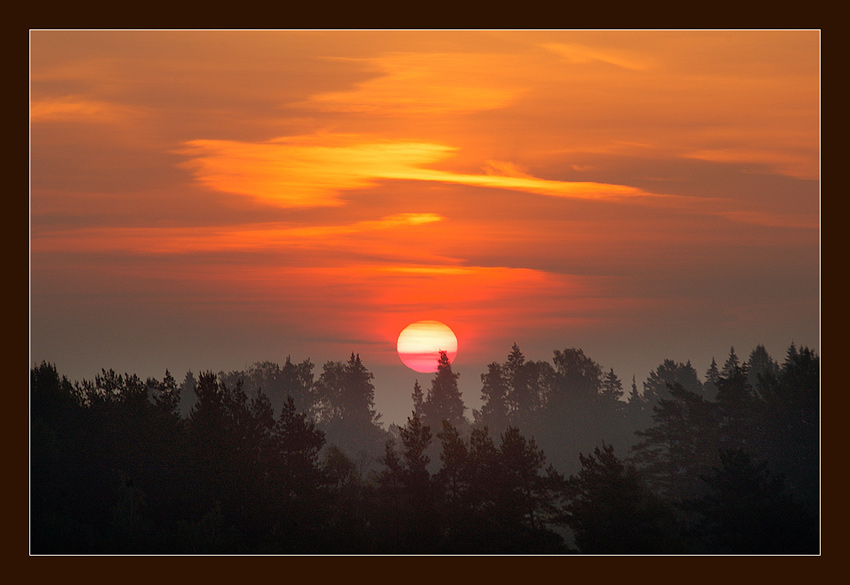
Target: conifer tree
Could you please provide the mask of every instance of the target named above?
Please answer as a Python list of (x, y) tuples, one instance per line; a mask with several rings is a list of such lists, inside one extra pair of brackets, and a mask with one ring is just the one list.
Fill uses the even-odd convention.
[(481, 397), (483, 405), (481, 411), (474, 411), (475, 423), (480, 426), (486, 426), (499, 434), (508, 427), (509, 421), (508, 388), (503, 369), (500, 364), (494, 362), (488, 365), (488, 372), (481, 375), (482, 386)]
[(682, 536), (682, 528), (676, 518), (674, 510), (648, 488), (634, 467), (618, 459), (614, 454), (614, 447), (603, 442), (602, 449), (596, 447), (593, 453), (586, 456), (579, 454), (581, 469), (579, 473), (570, 477), (567, 486), (568, 502), (566, 506), (567, 522), (575, 534), (576, 543), (580, 552), (588, 554), (665, 554), (685, 552), (685, 542)]
[(421, 387), (417, 379), (414, 384), (413, 393), (412, 391), (413, 412), (414, 416), (418, 417), (422, 417), (424, 414), (423, 409), (424, 399), (424, 395)]
[(601, 395), (604, 400), (611, 401), (619, 401), (624, 394), (622, 382), (614, 372), (613, 367), (605, 375), (602, 382), (602, 388)]
[(374, 395), (373, 374), (366, 369), (361, 360), (359, 354), (352, 353), (348, 362), (326, 362), (322, 373), (316, 384), (316, 394), (318, 401), (318, 424), (325, 433), (329, 443), (334, 443), (349, 455), (357, 457), (368, 454), (377, 455), (384, 441), (384, 432), (379, 423), (380, 417), (374, 406)]
[(636, 378), (633, 374), (633, 378), (629, 395), (628, 403), (630, 404), (634, 403), (636, 404), (642, 401), (642, 397), (638, 390), (636, 382)]
[(743, 450), (725, 450), (720, 453), (720, 464), (711, 473), (702, 476), (709, 489), (703, 497), (688, 503), (688, 508), (701, 514), (695, 532), (710, 552), (722, 554), (815, 554), (819, 551), (817, 515), (810, 514), (789, 494), (783, 477), (772, 472), (765, 461), (756, 462)]
[(726, 361), (724, 364), (721, 374), (723, 377), (728, 378), (737, 374), (741, 368), (741, 363), (735, 351), (734, 346), (732, 346)]
[(752, 388), (756, 388), (761, 380), (769, 376), (775, 377), (779, 372), (779, 366), (771, 357), (768, 353), (764, 345), (759, 344), (751, 353), (746, 363), (747, 369), (748, 382)]
[(465, 406), (457, 382), (459, 375), (453, 371), (446, 353), (441, 350), (438, 363), (438, 368), (423, 405), (423, 423), (434, 428), (441, 428), (444, 419), (457, 428), (463, 427), (467, 422), (464, 417)]
[(705, 381), (703, 385), (704, 392), (706, 399), (714, 399), (717, 391), (719, 378), (720, 378), (720, 372), (716, 361), (713, 356), (711, 363), (705, 374)]

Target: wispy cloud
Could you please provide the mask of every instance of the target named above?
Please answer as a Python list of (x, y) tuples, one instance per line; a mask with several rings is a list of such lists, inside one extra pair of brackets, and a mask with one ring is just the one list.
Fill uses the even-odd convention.
[(472, 53), (392, 53), (365, 59), (345, 59), (345, 61), (361, 63), (364, 69), (377, 72), (375, 77), (357, 84), (350, 90), (320, 93), (301, 105), (312, 109), (394, 116), (417, 114), (434, 114), (445, 113), (460, 114), (502, 108), (514, 102), (524, 92), (521, 87), (504, 79), (503, 73), (513, 68), (505, 62), (506, 56)]
[(63, 122), (112, 123), (138, 113), (135, 109), (125, 105), (78, 96), (62, 96), (45, 98), (32, 101), (30, 105), (30, 122)]
[(640, 201), (674, 205), (687, 203), (689, 198), (649, 193), (633, 186), (585, 181), (578, 182), (544, 179), (529, 175), (510, 162), (488, 161), (484, 174), (460, 173), (433, 169), (426, 166), (445, 159), (457, 149), (450, 146), (435, 143), (368, 139), (351, 135), (319, 135), (281, 138), (261, 143), (213, 140), (194, 140), (179, 152), (192, 157), (182, 165), (191, 170), (198, 181), (212, 189), (252, 196), (266, 203), (283, 207), (306, 207), (342, 205), (341, 192), (372, 187), (382, 180), (407, 180), (449, 183), (475, 187), (503, 189), (556, 197), (618, 201)]
[(42, 233), (33, 242), (32, 249), (37, 252), (64, 251), (72, 250), (90, 252), (127, 253), (149, 255), (180, 254), (242, 250), (254, 250), (304, 246), (331, 248), (339, 244), (338, 238), (363, 233), (418, 226), (445, 220), (441, 215), (434, 213), (401, 213), (377, 219), (339, 225), (295, 226), (277, 223), (226, 227), (172, 227), (102, 228)]
[(808, 180), (815, 180), (819, 178), (820, 172), (818, 159), (809, 152), (802, 149), (793, 150), (778, 148), (756, 147), (750, 148), (726, 148), (696, 149), (685, 154), (685, 158), (689, 158), (714, 162), (729, 163), (744, 165), (748, 164), (762, 166), (788, 176)]
[(577, 43), (545, 43), (543, 47), (557, 54), (567, 62), (573, 64), (581, 65), (593, 63), (602, 63), (615, 66), (624, 69), (638, 71), (648, 69), (652, 63), (644, 57), (639, 56), (636, 52), (594, 47)]
[(215, 190), (252, 196), (266, 203), (286, 207), (336, 206), (344, 203), (339, 197), (341, 191), (372, 187), (382, 178), (409, 178), (418, 167), (441, 159), (454, 149), (442, 145), (418, 142), (379, 140), (369, 141), (346, 135), (320, 135), (315, 136), (289, 137), (258, 143), (218, 140), (197, 140), (187, 143), (180, 153), (191, 157), (183, 166), (191, 170), (199, 182)]
[(772, 227), (776, 227), (810, 229), (819, 229), (820, 225), (820, 220), (817, 214), (797, 214), (795, 215), (762, 211), (731, 210), (729, 211), (723, 211), (716, 214), (731, 221), (742, 223)]

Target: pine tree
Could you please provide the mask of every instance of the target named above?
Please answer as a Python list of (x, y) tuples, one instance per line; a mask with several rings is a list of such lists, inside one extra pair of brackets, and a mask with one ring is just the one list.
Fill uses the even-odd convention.
[(431, 387), (428, 391), (426, 399), (423, 404), (424, 423), (441, 429), (444, 419), (457, 428), (463, 427), (467, 422), (464, 417), (465, 406), (457, 384), (459, 374), (452, 371), (451, 364), (445, 352), (441, 351), (438, 363), (438, 369), (432, 381)]
[(603, 379), (601, 395), (604, 400), (613, 401), (619, 401), (624, 394), (622, 382), (614, 372), (612, 367)]
[(703, 386), (705, 397), (712, 400), (715, 396), (717, 391), (720, 373), (717, 363), (713, 356), (711, 363), (705, 374), (705, 381)]
[(358, 354), (353, 353), (345, 367), (345, 394), (344, 399), (346, 415), (353, 417), (361, 423), (376, 424), (380, 417), (374, 406), (374, 385), (372, 384), (373, 374), (364, 367)]
[(636, 378), (634, 374), (632, 382), (628, 402), (630, 404), (637, 404), (644, 401), (643, 400), (642, 396), (638, 390), (636, 382)]
[(374, 395), (373, 374), (366, 369), (361, 360), (359, 354), (352, 353), (347, 363), (327, 362), (316, 385), (316, 394), (318, 401), (319, 425), (326, 434), (329, 443), (333, 443), (347, 452), (351, 456), (359, 456), (363, 454), (378, 454), (384, 439), (384, 432), (379, 423), (380, 415), (376, 410), (374, 404)]
[(175, 380), (167, 369), (165, 375), (161, 383), (154, 379), (149, 379), (147, 385), (152, 396), (155, 404), (161, 412), (175, 418), (179, 418), (180, 393), (180, 389), (177, 385)]
[(703, 386), (699, 379), (698, 374), (689, 361), (685, 363), (677, 362), (666, 358), (649, 376), (643, 384), (644, 388), (643, 395), (651, 405), (656, 404), (659, 400), (670, 397), (669, 386), (678, 384), (687, 390), (699, 395), (703, 395)]
[(738, 374), (742, 366), (733, 346), (732, 346), (728, 357), (723, 367), (721, 374), (723, 377), (728, 378), (737, 374)]
[(588, 554), (668, 554), (685, 552), (685, 545), (674, 511), (649, 489), (633, 466), (627, 464), (615, 457), (613, 446), (603, 443), (602, 448), (596, 447), (593, 453), (586, 456), (579, 454), (581, 469), (579, 474), (569, 477), (567, 491), (569, 499), (566, 509), (569, 527), (575, 532), (576, 543), (580, 552)]
[(415, 417), (422, 417), (424, 413), (423, 414), (424, 395), (421, 387), (418, 381), (419, 380), (415, 380), (414, 387), (412, 394), (412, 400), (414, 408), (413, 413)]
[(475, 422), (479, 427), (487, 426), (495, 432), (500, 433), (507, 428), (509, 421), (508, 388), (503, 369), (500, 364), (494, 362), (488, 365), (488, 372), (481, 375), (482, 386), (481, 397), (483, 405), (481, 411), (474, 411)]
[(700, 489), (699, 474), (707, 472), (715, 464), (720, 442), (718, 413), (714, 404), (707, 401), (701, 396), (684, 388), (678, 383), (669, 388), (670, 398), (662, 398), (654, 408), (653, 426), (635, 432), (640, 440), (633, 447), (632, 461), (646, 474), (647, 481), (658, 493), (675, 501), (691, 496)]
[(776, 376), (779, 372), (779, 366), (770, 356), (763, 345), (759, 344), (751, 353), (747, 361), (748, 381), (752, 388), (756, 388), (759, 384), (760, 380), (768, 376)]
[(701, 515), (696, 531), (710, 552), (722, 554), (816, 554), (819, 550), (817, 517), (807, 513), (788, 493), (783, 477), (772, 473), (764, 461), (756, 462), (746, 453), (740, 450), (723, 450), (720, 455), (720, 465), (703, 477), (710, 490), (703, 497), (689, 503), (689, 507)]
[(762, 434), (759, 443), (761, 455), (769, 461), (772, 468), (783, 474), (788, 481), (789, 487), (802, 501), (815, 510), (819, 500), (820, 439), (820, 391), (820, 359), (814, 351), (806, 347), (798, 349), (792, 345), (778, 375), (764, 377), (757, 388), (759, 399), (763, 407), (756, 429)]
[(490, 476), (498, 482), (489, 488), (493, 496), (497, 531), (505, 539), (501, 544), (502, 552), (563, 552), (563, 539), (551, 530), (553, 526), (561, 524), (563, 516), (562, 509), (564, 490), (564, 479), (547, 460), (546, 455), (533, 438), (527, 439), (517, 427), (510, 427), (502, 435), (496, 458), (496, 476)]
[(585, 355), (581, 349), (571, 348), (563, 351), (555, 350), (553, 361), (555, 368), (555, 386), (548, 397), (549, 407), (558, 410), (566, 410), (578, 404), (589, 404), (595, 401), (602, 386), (602, 369), (600, 365)]
[(389, 529), (394, 535), (394, 539), (388, 542), (386, 533), (378, 536), (386, 542), (383, 546), (395, 552), (423, 554), (436, 551), (439, 541), (439, 520), (435, 512), (435, 490), (428, 467), (430, 460), (428, 453), (433, 437), (431, 430), (419, 417), (412, 415), (405, 426), (399, 429), (402, 451), (400, 456), (396, 451), (392, 439), (386, 442), (383, 462), (386, 468), (381, 476), (379, 488), (384, 500), (390, 507)]

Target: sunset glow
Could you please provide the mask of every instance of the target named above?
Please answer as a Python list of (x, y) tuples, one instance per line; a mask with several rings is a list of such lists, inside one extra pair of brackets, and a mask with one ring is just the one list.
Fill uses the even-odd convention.
[[(530, 359), (548, 359), (556, 349), (579, 347), (625, 380), (639, 379), (666, 358), (692, 361), (700, 373), (734, 346), (746, 349), (762, 342), (776, 356), (792, 341), (818, 348), (820, 331), (820, 38), (819, 31), (286, 31), (33, 31), (30, 35), (30, 359), (53, 361), (72, 378), (90, 377), (105, 367), (147, 375), (235, 369), (257, 361), (344, 360), (355, 351), (375, 375), (376, 401), (389, 422), (406, 420), (414, 371), (433, 372), (435, 349), (448, 350), (461, 385), (471, 407), (481, 394), (481, 374), (518, 344)], [(424, 347), (398, 334), (412, 322), (432, 322), (413, 331), (433, 335), (435, 321), (452, 325), (454, 347)]]

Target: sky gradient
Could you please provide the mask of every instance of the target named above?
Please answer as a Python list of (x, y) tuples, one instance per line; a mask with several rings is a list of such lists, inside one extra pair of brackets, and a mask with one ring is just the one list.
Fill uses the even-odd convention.
[(477, 407), (487, 362), (504, 361), (515, 342), (529, 359), (551, 360), (553, 350), (577, 347), (629, 384), (643, 379), (665, 359), (691, 362), (700, 374), (735, 347), (741, 358), (760, 343), (780, 362), (790, 342), (820, 350), (820, 32), (802, 31), (32, 31), (30, 35), (30, 362), (51, 361), (70, 379), (93, 378), (103, 367), (148, 376), (242, 369), (257, 361), (314, 361), (344, 361), (355, 351), (375, 376), (376, 406), (387, 422), (405, 422), (415, 378), (426, 388), (431, 377), (406, 369), (396, 353), (396, 338), (409, 322), (434, 319), (448, 324), (459, 338), (455, 368), (467, 407)]

